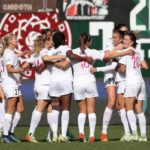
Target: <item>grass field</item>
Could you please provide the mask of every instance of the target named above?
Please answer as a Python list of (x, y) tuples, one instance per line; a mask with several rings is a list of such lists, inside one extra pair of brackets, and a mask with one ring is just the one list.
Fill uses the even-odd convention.
[[(36, 137), (39, 142), (38, 144), (27, 143), (24, 139), (25, 136), (28, 130), (28, 128), (26, 127), (18, 127), (16, 130), (16, 134), (18, 137), (23, 142), (19, 143), (12, 143), (10, 144), (0, 143), (0, 150), (45, 150), (150, 150), (150, 126), (147, 127), (148, 142), (140, 143), (142, 142), (120, 142), (119, 140), (123, 133), (123, 129), (122, 126), (116, 125), (114, 125), (109, 127), (109, 132), (108, 130), (109, 136), (109, 142), (100, 142), (99, 139), (101, 128), (102, 127), (97, 126), (96, 131), (96, 142), (94, 143), (82, 143), (77, 141), (78, 133), (78, 129), (76, 126), (72, 126), (69, 128), (72, 133), (74, 134), (75, 138), (69, 143), (49, 143), (45, 141), (48, 130), (48, 127), (43, 126), (38, 128), (36, 132)], [(86, 135), (88, 138), (88, 127), (86, 127)]]

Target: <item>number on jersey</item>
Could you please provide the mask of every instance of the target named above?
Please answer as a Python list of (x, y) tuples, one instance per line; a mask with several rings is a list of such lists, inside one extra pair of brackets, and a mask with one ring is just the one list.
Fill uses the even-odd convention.
[(81, 64), (82, 69), (89, 68), (89, 63), (88, 63), (84, 61), (82, 61)]
[(133, 64), (133, 68), (135, 69), (139, 69), (140, 67), (140, 58), (137, 56), (132, 56)]

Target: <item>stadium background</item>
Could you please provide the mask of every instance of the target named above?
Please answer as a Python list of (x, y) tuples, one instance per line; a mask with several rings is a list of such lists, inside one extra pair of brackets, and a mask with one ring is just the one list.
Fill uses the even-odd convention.
[[(111, 0), (106, 2), (105, 7), (106, 5), (102, 18), (92, 18), (92, 15), (88, 15), (83, 13), (82, 18), (75, 18), (73, 17), (68, 19), (65, 15), (66, 9), (63, 8), (64, 5), (72, 1), (66, 0), (63, 1), (55, 0), (47, 1), (49, 2), (48, 6), (52, 7), (51, 12), (50, 13), (44, 12), (37, 12), (36, 8), (39, 9), (39, 4), (34, 3), (32, 7), (33, 10), (29, 10), (27, 14), (27, 7), (24, 11), (25, 6), (19, 5), (17, 0), (16, 1), (17, 6), (14, 6), (14, 9), (19, 9), (15, 11), (14, 10), (2, 10), (3, 1), (1, 0), (1, 12), (0, 17), (1, 21), (0, 28), (0, 35), (2, 36), (9, 32), (14, 32), (19, 38), (19, 45), (20, 50), (30, 49), (32, 46), (33, 40), (43, 28), (49, 27), (55, 29), (65, 32), (66, 38), (67, 36), (66, 44), (68, 44), (73, 48), (78, 47), (78, 37), (80, 33), (85, 32), (90, 33), (93, 39), (93, 43), (92, 47), (99, 50), (103, 49), (106, 42), (111, 37), (112, 31), (115, 25), (119, 23), (124, 23), (128, 25), (131, 30), (136, 30), (140, 31), (139, 37), (139, 41), (142, 49), (145, 55), (146, 59), (150, 66), (149, 57), (150, 59), (150, 11), (150, 0)], [(21, 120), (20, 125), (29, 125), (32, 110), (34, 109), (35, 103), (35, 99), (33, 91), (34, 77), (34, 70), (28, 70), (23, 77), (21, 90), (22, 90), (24, 101), (25, 107), (25, 111)], [(97, 80), (97, 85), (100, 97), (97, 99), (96, 112), (98, 117), (97, 124), (101, 124), (102, 120), (102, 117), (107, 98), (103, 82), (103, 74), (101, 73), (96, 74)], [(150, 92), (150, 70), (146, 71), (143, 71), (144, 78), (146, 82), (147, 92), (148, 97), (147, 102), (147, 106), (146, 115), (148, 123), (150, 123), (150, 106), (149, 102)], [(72, 101), (72, 104), (70, 116), (70, 124), (77, 124), (77, 113), (78, 115), (77, 107), (74, 101)], [(111, 124), (120, 124), (120, 120), (116, 110), (112, 118)], [(46, 124), (46, 115), (44, 115), (41, 124)], [(52, 6), (52, 1), (55, 3), (56, 1), (57, 10), (54, 10), (55, 5)], [(101, 62), (97, 62), (95, 65), (99, 65), (100, 66), (105, 65)], [(25, 4), (26, 0), (20, 0), (20, 3)], [(99, 9), (103, 7), (95, 5)], [(10, 14), (7, 14), (8, 11), (10, 11)], [(11, 3), (11, 1), (7, 0), (8, 2)], [(38, 2), (42, 3), (42, 0)], [(23, 12), (21, 14), (17, 12)], [(88, 19), (85, 17), (88, 16)]]

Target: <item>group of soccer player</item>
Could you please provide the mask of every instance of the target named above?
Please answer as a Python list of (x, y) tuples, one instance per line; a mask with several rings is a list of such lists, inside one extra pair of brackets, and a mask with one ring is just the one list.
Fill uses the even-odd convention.
[[(117, 104), (117, 108), (124, 128), (124, 136), (119, 140), (124, 141), (147, 141), (146, 132), (146, 121), (144, 113), (142, 109), (143, 101), (146, 100), (145, 85), (141, 72), (141, 68), (148, 69), (148, 65), (145, 61), (140, 49), (136, 48), (136, 37), (134, 33), (129, 31), (126, 25), (120, 24), (114, 28), (112, 37), (108, 42), (106, 48), (102, 51), (91, 49), (92, 39), (88, 33), (81, 33), (79, 36), (79, 47), (73, 50), (67, 45), (65, 45), (65, 36), (63, 32), (48, 29), (44, 29), (41, 34), (35, 39), (32, 53), (15, 51), (18, 45), (17, 37), (12, 33), (10, 33), (1, 38), (0, 57), (0, 65), (1, 78), (0, 95), (1, 99), (0, 106), (0, 128), (2, 135), (2, 141), (6, 143), (15, 142), (20, 142), (14, 134), (15, 128), (18, 124), (21, 117), (21, 114), (24, 110), (23, 101), (20, 89), (20, 75), (31, 67), (35, 69), (35, 74), (34, 91), (36, 99), (36, 105), (32, 113), (30, 126), (28, 133), (25, 138), (28, 142), (38, 143), (34, 135), (35, 131), (39, 124), (43, 113), (46, 109), (47, 113), (47, 120), (50, 130), (47, 139), (50, 142), (69, 142), (68, 131), (70, 107), (71, 106), (72, 94), (74, 95), (73, 99), (76, 101), (79, 111), (78, 117), (79, 141), (84, 142), (86, 141), (84, 130), (86, 116), (88, 116), (89, 126), (88, 142), (95, 142), (96, 115), (95, 110), (96, 97), (98, 97), (98, 93), (96, 83), (96, 79), (93, 73), (102, 71), (105, 72), (104, 79), (105, 86), (108, 97), (108, 101), (103, 116), (102, 133), (100, 137), (101, 141), (108, 141), (107, 130), (115, 104)], [(94, 68), (93, 65), (96, 60), (106, 61), (106, 66)], [(134, 108), (136, 111), (140, 129), (140, 135), (138, 137), (136, 119)], [(58, 131), (59, 114), (61, 114), (61, 132)]]

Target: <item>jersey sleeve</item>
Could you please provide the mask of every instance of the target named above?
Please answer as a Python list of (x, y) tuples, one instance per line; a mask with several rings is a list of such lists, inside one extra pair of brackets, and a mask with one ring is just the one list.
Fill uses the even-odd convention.
[(110, 38), (107, 42), (105, 48), (104, 46), (104, 51), (109, 51), (107, 50), (111, 51), (112, 50), (114, 46), (113, 45), (112, 38)]
[(93, 49), (91, 54), (93, 59), (96, 60), (101, 60), (101, 62), (104, 58), (105, 51), (104, 53), (104, 51), (101, 51)]
[(115, 70), (115, 68), (116, 68), (118, 63), (115, 61), (113, 61), (110, 65), (102, 67), (97, 67), (97, 72), (104, 72), (108, 71)]
[(70, 50), (72, 49), (67, 45), (66, 44), (63, 48), (62, 53), (63, 55), (67, 55), (65, 54)]
[(46, 50), (41, 50), (40, 53), (41, 58), (42, 57), (46, 55), (48, 55), (48, 50), (44, 51)]
[(126, 65), (127, 63), (127, 56), (124, 56), (120, 58), (119, 63), (120, 64)]
[(10, 65), (8, 64), (13, 65), (14, 65), (13, 54), (13, 52), (12, 51), (8, 51), (7, 54), (6, 52), (3, 58), (6, 65)]
[(144, 52), (141, 50), (139, 50), (140, 58), (141, 63), (144, 59)]

